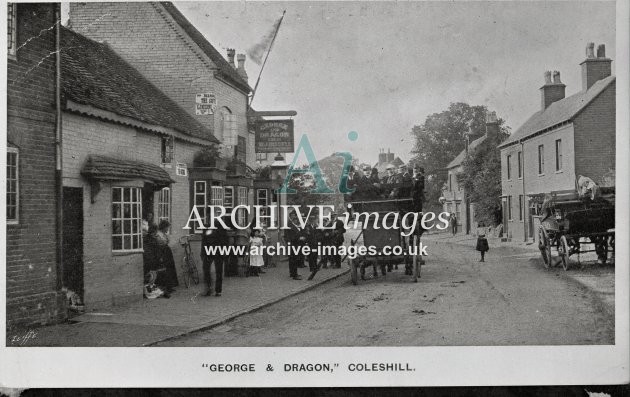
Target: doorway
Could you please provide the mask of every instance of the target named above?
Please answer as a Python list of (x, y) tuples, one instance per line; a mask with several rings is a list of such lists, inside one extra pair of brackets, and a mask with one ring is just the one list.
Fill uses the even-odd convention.
[(83, 301), (84, 289), (83, 239), (83, 188), (63, 187), (63, 220), (62, 224), (63, 232), (62, 246), (63, 266), (63, 286), (79, 295)]

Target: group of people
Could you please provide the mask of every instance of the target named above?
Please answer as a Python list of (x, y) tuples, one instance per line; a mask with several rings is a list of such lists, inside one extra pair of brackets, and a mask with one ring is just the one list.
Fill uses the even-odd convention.
[(168, 298), (178, 285), (178, 281), (173, 254), (169, 244), (169, 238), (170, 222), (163, 220), (156, 225), (153, 220), (153, 214), (150, 212), (142, 222), (143, 248), (143, 260), (145, 279), (145, 296), (153, 298), (160, 296)]
[[(284, 235), (285, 242), (289, 243), (297, 249), (291, 249), (288, 256), (290, 277), (295, 280), (301, 280), (301, 276), (298, 273), (298, 268), (306, 267), (304, 262), (307, 261), (311, 274), (308, 279), (312, 279), (321, 266), (327, 269), (329, 262), (332, 268), (340, 268), (342, 259), (336, 248), (342, 246), (344, 242), (345, 227), (342, 221), (338, 219), (336, 214), (333, 213), (330, 220), (326, 223), (322, 229), (318, 228), (318, 219), (313, 210), (309, 217), (305, 227), (301, 227), (295, 212), (290, 212), (288, 225), (289, 229), (285, 230)], [(323, 247), (330, 246), (336, 247), (330, 255), (323, 255), (319, 259), (317, 250), (320, 245)], [(310, 249), (310, 254), (306, 258), (302, 251), (302, 246), (308, 246)]]
[(424, 190), (424, 169), (417, 164), (412, 168), (411, 173), (407, 166), (403, 164), (397, 168), (391, 164), (387, 166), (385, 175), (380, 176), (377, 168), (371, 168), (368, 166), (364, 166), (361, 171), (357, 172), (354, 167), (350, 167), (347, 186), (355, 192), (348, 196), (351, 201), (363, 201), (385, 199), (408, 198), (415, 194), (422, 195)]

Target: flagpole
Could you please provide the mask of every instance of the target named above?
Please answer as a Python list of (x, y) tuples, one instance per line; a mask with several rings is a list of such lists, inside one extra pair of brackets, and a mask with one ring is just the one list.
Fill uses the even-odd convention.
[(262, 65), (255, 85), (249, 102), (250, 108), (254, 98), (255, 97), (256, 91), (260, 81), (261, 76), (269, 55), (274, 43), (280, 27), (286, 12), (286, 10), (284, 10), (282, 15), (278, 23), (278, 25), (274, 34), (271, 42)]

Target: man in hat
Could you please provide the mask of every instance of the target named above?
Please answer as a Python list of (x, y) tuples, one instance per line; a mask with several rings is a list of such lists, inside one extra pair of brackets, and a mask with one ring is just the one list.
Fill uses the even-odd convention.
[(322, 230), (318, 228), (317, 213), (314, 209), (310, 214), (306, 226), (304, 230), (306, 239), (306, 245), (310, 248), (310, 252), (307, 258), (309, 269), (311, 273), (307, 280), (312, 280), (319, 269), (318, 262), (318, 244), (323, 241), (324, 237)]
[(381, 183), (384, 184), (388, 184), (392, 183), (389, 181), (393, 180), (394, 172), (395, 167), (391, 164), (388, 164), (386, 167), (385, 176), (381, 179)]
[(371, 167), (368, 165), (364, 165), (362, 168), (362, 172), (363, 174), (360, 180), (360, 183), (363, 185), (370, 185), (370, 181)]
[(409, 172), (407, 165), (403, 164), (401, 165), (400, 165), (398, 170), (400, 175), (401, 175), (402, 183), (409, 183), (409, 185), (412, 181), (412, 176)]
[(412, 197), (413, 201), (413, 207), (416, 212), (422, 212), (422, 204), (424, 200), (425, 177), (424, 172), (424, 168), (419, 165), (420, 164), (415, 164), (413, 170), (413, 175), (412, 179), (413, 183)]
[(290, 213), (288, 225), (290, 228), (284, 231), (284, 239), (292, 245), (289, 249), (289, 253), (288, 257), (289, 261), (289, 265), (290, 277), (295, 280), (301, 280), (297, 270), (300, 265), (304, 263), (304, 256), (301, 247), (305, 244), (306, 238), (303, 231), (299, 226), (297, 216), (298, 215), (294, 211)]

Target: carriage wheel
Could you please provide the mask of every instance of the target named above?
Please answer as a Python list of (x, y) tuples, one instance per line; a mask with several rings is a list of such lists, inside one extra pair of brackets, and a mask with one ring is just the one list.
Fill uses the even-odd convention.
[(539, 230), (539, 247), (545, 268), (549, 269), (551, 264), (551, 247), (547, 232), (541, 227)]
[(353, 285), (357, 285), (358, 281), (358, 277), (357, 266), (354, 260), (350, 259), (349, 259), (351, 271), (351, 280)]
[(564, 236), (561, 236), (558, 248), (558, 252), (560, 257), (561, 257), (563, 269), (566, 271), (568, 270), (570, 265), (569, 262), (569, 245), (566, 236), (562, 235)]

